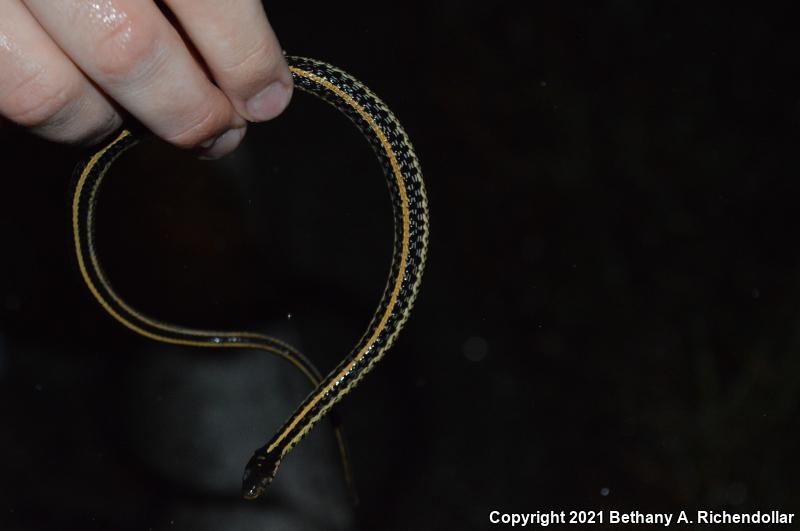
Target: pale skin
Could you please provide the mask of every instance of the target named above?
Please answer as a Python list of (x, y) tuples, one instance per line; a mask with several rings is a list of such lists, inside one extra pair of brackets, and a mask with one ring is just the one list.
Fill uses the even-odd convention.
[(122, 125), (124, 115), (129, 113), (157, 136), (181, 148), (192, 149), (204, 158), (218, 158), (232, 152), (241, 143), (249, 122), (263, 122), (276, 117), (288, 105), (292, 92), (292, 79), (279, 44), (259, 0), (165, 0), (158, 5), (152, 0), (0, 0), (0, 120), (12, 121), (40, 136), (56, 142), (89, 145), (102, 141)]

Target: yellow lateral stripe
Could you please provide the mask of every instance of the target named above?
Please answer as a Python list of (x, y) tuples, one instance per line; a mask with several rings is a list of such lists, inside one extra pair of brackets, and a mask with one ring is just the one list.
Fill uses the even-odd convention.
[(379, 139), (390, 161), (400, 193), (403, 222), (403, 235), (399, 271), (387, 308), (377, 328), (362, 350), (355, 356), (323, 390), (316, 392), (314, 397), (292, 420), (281, 432), (267, 450), (267, 454), (272, 452), (276, 447), (316, 405), (332, 388), (366, 353), (372, 344), (383, 330), (397, 302), (406, 266), (409, 246), (410, 218), (407, 193), (405, 187), (402, 174), (394, 152), (384, 133), (377, 125), (372, 117), (349, 95), (328, 81), (310, 72), (294, 67), (289, 67), (293, 73), (311, 80), (323, 86), (341, 98), (365, 120)]
[[(95, 250), (91, 246), (88, 250), (93, 269), (108, 296), (128, 314), (138, 320), (162, 331), (186, 335), (209, 337), (236, 337), (247, 336), (248, 338), (274, 342), (292, 351), (293, 347), (278, 339), (270, 336), (253, 332), (238, 332), (212, 331), (195, 329), (174, 325), (157, 320), (140, 313), (129, 305), (116, 294), (102, 271)], [(97, 158), (93, 157), (90, 161), (85, 171), (87, 175), (91, 169), (109, 147), (97, 154)], [(92, 193), (96, 193), (102, 178), (97, 178)], [(122, 134), (112, 145), (125, 136), (129, 136)], [(104, 174), (110, 164), (101, 170)]]
[[(73, 226), (79, 267), (86, 283), (95, 298), (108, 313), (126, 327), (143, 336), (162, 342), (181, 345), (205, 347), (252, 348), (270, 351), (288, 360), (298, 368), (313, 382), (318, 382), (316, 377), (291, 355), (291, 348), (278, 340), (260, 334), (244, 332), (216, 332), (190, 329), (171, 325), (151, 319), (137, 312), (118, 297), (103, 274), (92, 245), (88, 250), (93, 269), (108, 296), (112, 298), (128, 316), (123, 316), (112, 307), (92, 281), (89, 275), (80, 241), (79, 201), (89, 175), (102, 157), (115, 145), (131, 134), (126, 129), (114, 141), (93, 156), (82, 173), (77, 186), (73, 208)], [(385, 311), (372, 335), (361, 350), (354, 357), (324, 389), (317, 392), (309, 402), (281, 432), (267, 451), (271, 452), (297, 425), (332, 387), (360, 361), (378, 337), (385, 329), (389, 318), (396, 307), (408, 259), (409, 249), (410, 217), (408, 196), (397, 158), (388, 140), (373, 118), (349, 95), (328, 81), (310, 72), (291, 66), (293, 73), (311, 80), (337, 95), (354, 110), (371, 128), (380, 142), (389, 160), (397, 183), (401, 201), (403, 235), (401, 243), (401, 253), (398, 274)], [(142, 328), (136, 321), (149, 325), (159, 330), (185, 335), (229, 337), (248, 336), (252, 339), (270, 341), (285, 345), (290, 351), (289, 355), (273, 347), (254, 342), (238, 343), (208, 343), (196, 340), (166, 337)], [(98, 170), (97, 187), (112, 161)]]
[[(116, 311), (102, 295), (95, 285), (90, 276), (87, 269), (80, 240), (80, 201), (87, 178), (98, 161), (116, 144), (131, 134), (128, 130), (124, 130), (114, 141), (93, 156), (82, 173), (77, 184), (73, 204), (73, 228), (78, 264), (84, 280), (93, 296), (109, 314), (122, 324), (134, 332), (150, 339), (165, 343), (189, 346), (213, 348), (253, 348), (268, 351), (278, 355), (292, 363), (315, 385), (319, 385), (319, 380), (314, 374), (310, 373), (304, 365), (299, 363), (292, 356), (287, 356), (284, 352), (267, 345), (252, 342), (246, 343), (223, 343), (217, 344), (163, 336), (152, 333), (131, 322)], [(95, 261), (93, 261), (94, 270), (102, 279), (102, 274)], [(105, 172), (109, 165), (99, 170)]]

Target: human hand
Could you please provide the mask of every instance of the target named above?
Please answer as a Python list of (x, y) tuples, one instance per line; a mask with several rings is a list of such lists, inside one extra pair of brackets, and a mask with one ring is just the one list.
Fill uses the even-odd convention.
[(292, 94), (292, 79), (276, 37), (267, 20), (260, 0), (164, 0), (164, 12), (153, 0), (0, 0), (0, 115), (45, 138), (59, 142), (89, 144), (102, 140), (122, 124), (121, 110), (129, 112), (156, 135), (178, 147), (199, 149), (202, 156), (215, 159), (234, 150), (244, 137), (247, 121), (266, 121), (278, 115), (287, 106)]

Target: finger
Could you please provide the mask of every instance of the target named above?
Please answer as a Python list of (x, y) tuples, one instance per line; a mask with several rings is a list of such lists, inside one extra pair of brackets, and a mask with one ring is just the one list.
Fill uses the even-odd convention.
[(252, 121), (266, 121), (280, 114), (288, 104), (292, 94), (292, 78), (278, 41), (268, 21), (261, 2), (257, 0), (166, 0), (167, 5), (175, 15), (210, 69), (216, 81), (241, 115)]
[(177, 31), (166, 19), (153, 2), (138, 0), (23, 0), (45, 29), (83, 71), (107, 93), (157, 135), (180, 147), (207, 147), (207, 154), (212, 157), (221, 156), (233, 150), (244, 136), (245, 122), (235, 111), (226, 97), (207, 77), (184, 44)]
[(29, 129), (36, 134), (51, 140), (73, 143), (95, 143), (112, 132), (121, 125), (121, 118), (108, 101), (89, 81), (49, 37), (26, 8), (17, 0), (3, 0), (0, 4), (0, 98), (0, 115)]

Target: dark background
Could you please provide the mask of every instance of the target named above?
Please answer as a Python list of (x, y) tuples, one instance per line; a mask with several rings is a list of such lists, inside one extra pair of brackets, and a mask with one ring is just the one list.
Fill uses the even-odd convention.
[[(661, 511), (798, 509), (800, 378), (800, 268), (797, 143), (800, 131), (800, 38), (789, 10), (739, 9), (724, 3), (660, 4), (618, 1), (591, 8), (568, 2), (530, 7), (470, 6), (457, 2), (406, 3), (385, 7), (270, 5), (271, 20), (288, 53), (326, 59), (357, 76), (380, 95), (400, 118), (418, 149), (430, 196), (432, 240), (421, 296), (397, 346), (341, 407), (362, 502), (355, 511), (348, 506), (328, 428), (323, 425), (287, 459), (265, 501), (253, 505), (238, 500), (238, 482), (249, 453), (268, 438), (308, 390), (287, 364), (247, 352), (205, 352), (151, 344), (118, 325), (90, 298), (75, 267), (69, 223), (70, 174), (85, 152), (34, 139), (12, 128), (1, 129), (0, 400), (0, 526), (4, 530), (63, 529), (485, 529), (491, 509), (510, 512), (582, 509)], [(118, 291), (136, 307), (164, 320), (196, 326), (266, 330), (296, 344), (326, 371), (356, 342), (377, 303), (388, 269), (391, 233), (388, 196), (369, 147), (346, 120), (306, 95), (297, 94), (289, 111), (273, 123), (251, 128), (242, 150), (212, 165), (156, 145), (143, 146), (119, 163), (104, 190), (98, 221), (100, 252)]]

